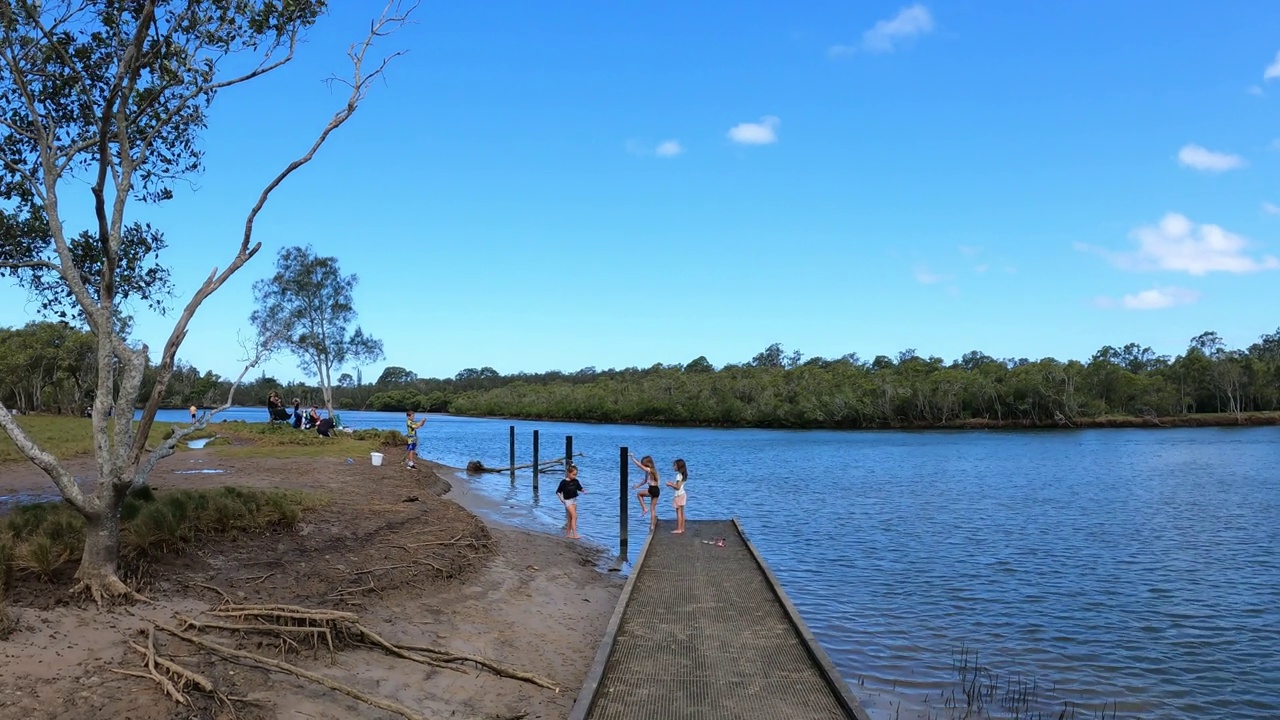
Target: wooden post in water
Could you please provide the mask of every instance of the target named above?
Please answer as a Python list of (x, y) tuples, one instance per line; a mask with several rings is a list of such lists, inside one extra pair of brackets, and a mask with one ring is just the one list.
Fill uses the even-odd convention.
[(565, 460), (564, 469), (567, 476), (569, 466), (573, 464), (572, 458), (573, 456), (573, 439), (571, 435), (567, 435), (565, 439)]
[(510, 473), (511, 482), (515, 483), (516, 472), (515, 468), (516, 462), (516, 428), (514, 424), (509, 427), (509, 454), (510, 460), (509, 467), (511, 468)]
[(629, 448), (624, 446), (620, 448), (620, 464), (619, 468), (620, 476), (619, 534), (620, 542), (620, 558), (625, 559), (627, 555), (628, 535), (629, 479)]
[(532, 459), (533, 465), (532, 469), (533, 485), (533, 489), (537, 492), (539, 485), (539, 430), (535, 429), (533, 432), (533, 438)]

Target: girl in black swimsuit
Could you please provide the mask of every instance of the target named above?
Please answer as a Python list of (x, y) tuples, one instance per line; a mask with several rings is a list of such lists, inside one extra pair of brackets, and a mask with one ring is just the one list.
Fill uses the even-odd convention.
[[(651, 456), (645, 456), (638, 460), (632, 452), (630, 458), (645, 474), (644, 480), (631, 488), (635, 490), (647, 484), (647, 488), (636, 494), (642, 510), (642, 518), (647, 513), (652, 512), (651, 526), (656, 524), (656, 506), (660, 493), (660, 482), (658, 472)], [(650, 499), (649, 508), (645, 506), (645, 497)]]

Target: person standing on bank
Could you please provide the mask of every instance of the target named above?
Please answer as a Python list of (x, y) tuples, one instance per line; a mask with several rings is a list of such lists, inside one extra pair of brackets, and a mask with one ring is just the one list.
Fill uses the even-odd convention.
[(675, 482), (669, 482), (665, 484), (675, 490), (673, 504), (677, 518), (677, 528), (671, 532), (674, 534), (683, 534), (685, 530), (685, 510), (687, 499), (687, 494), (685, 488), (688, 476), (687, 466), (683, 459), (676, 459), (672, 465), (675, 472)]
[[(656, 526), (656, 504), (660, 495), (660, 481), (658, 472), (651, 456), (645, 456), (639, 459), (631, 452), (630, 459), (645, 472), (644, 480), (631, 488), (635, 490), (647, 485), (647, 488), (636, 494), (642, 509), (642, 518), (647, 513), (652, 513), (651, 520), (651, 527)], [(649, 497), (649, 505), (646, 509), (644, 498)]]
[(587, 492), (577, 479), (578, 469), (576, 465), (570, 465), (565, 478), (559, 484), (556, 493), (565, 507), (566, 514), (565, 537), (572, 539), (580, 539), (577, 527), (577, 516), (576, 501), (578, 494)]
[(410, 469), (416, 469), (415, 461), (417, 454), (417, 431), (426, 423), (426, 418), (415, 422), (415, 412), (411, 410), (406, 412), (406, 419), (407, 457), (407, 467)]
[(191, 420), (191, 424), (195, 424), (197, 420), (198, 409), (194, 404), (189, 407), (189, 411)]

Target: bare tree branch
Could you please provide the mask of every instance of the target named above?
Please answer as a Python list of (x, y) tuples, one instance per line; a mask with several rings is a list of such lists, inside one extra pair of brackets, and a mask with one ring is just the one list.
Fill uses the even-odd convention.
[(81, 512), (87, 514), (98, 509), (85, 495), (72, 475), (61, 464), (56, 457), (42, 450), (25, 432), (5, 406), (0, 401), (0, 427), (6, 431), (17, 447), (30, 461), (46, 472), (56, 485), (65, 499)]
[(366, 76), (363, 71), (365, 59), (374, 39), (385, 35), (408, 22), (408, 18), (417, 3), (402, 11), (398, 0), (391, 0), (387, 5), (379, 19), (375, 20), (366, 39), (350, 55), (354, 66), (352, 88), (345, 106), (337, 111), (304, 154), (290, 163), (264, 187), (257, 201), (247, 215), (240, 247), (229, 266), (219, 274), (216, 267), (187, 304), (176, 323), (166, 344), (158, 367), (156, 384), (143, 412), (131, 455), (134, 463), (138, 462), (144, 449), (145, 440), (163, 397), (163, 389), (172, 372), (178, 349), (186, 335), (189, 324), (200, 304), (260, 250), (261, 243), (253, 244), (252, 239), (254, 221), (265, 205), (272, 192), (294, 172), (311, 161), (330, 135), (347, 121), (357, 111), (360, 101), (365, 97), (369, 83), (380, 75), (388, 60), (402, 53), (396, 52), (382, 62), (376, 71)]
[(171, 436), (155, 449), (138, 465), (131, 484), (131, 488), (138, 488), (145, 484), (150, 472), (159, 461), (173, 454), (178, 444), (192, 434), (206, 428), (216, 415), (232, 407), (236, 390), (248, 373), (275, 353), (279, 349), (280, 334), (265, 338), (256, 336), (252, 348), (242, 341), (242, 345), (246, 350), (245, 365), (238, 377), (233, 381), (228, 391), (226, 400), (222, 405), (200, 415), (194, 423), (185, 427), (175, 428)]

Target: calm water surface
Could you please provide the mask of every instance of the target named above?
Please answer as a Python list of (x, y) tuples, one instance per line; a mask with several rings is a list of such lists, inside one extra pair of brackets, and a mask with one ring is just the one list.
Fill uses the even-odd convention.
[[(530, 459), (532, 429), (541, 430), (543, 458), (561, 457), (565, 434), (572, 434), (586, 494), (579, 502), (582, 533), (602, 545), (617, 548), (618, 446), (656, 457), (667, 481), (671, 459), (682, 457), (689, 463), (689, 518), (738, 516), (847, 680), (881, 718), (894, 717), (883, 697), (902, 703), (902, 714), (941, 709), (940, 695), (955, 690), (954, 654), (964, 645), (979, 652), (980, 661), (1006, 676), (1035, 676), (1046, 709), (1067, 700), (1080, 703), (1080, 717), (1091, 717), (1106, 702), (1124, 718), (1277, 718), (1280, 710), (1280, 428), (1025, 432), (848, 432), (684, 429), (518, 422), (519, 462)], [(432, 416), (422, 432), (422, 456), (456, 467), (476, 458), (491, 466), (506, 466), (508, 421)], [(557, 533), (564, 514), (553, 493), (560, 476), (545, 476), (536, 494), (526, 470), (512, 484), (508, 475), (488, 476), (461, 484), (503, 500), (508, 518)], [(402, 428), (403, 414), (343, 412), (346, 425)], [(632, 497), (630, 534), (633, 559), (646, 532)], [(234, 410), (225, 417), (261, 420), (263, 409)], [(660, 504), (660, 517), (673, 518), (668, 489)]]

